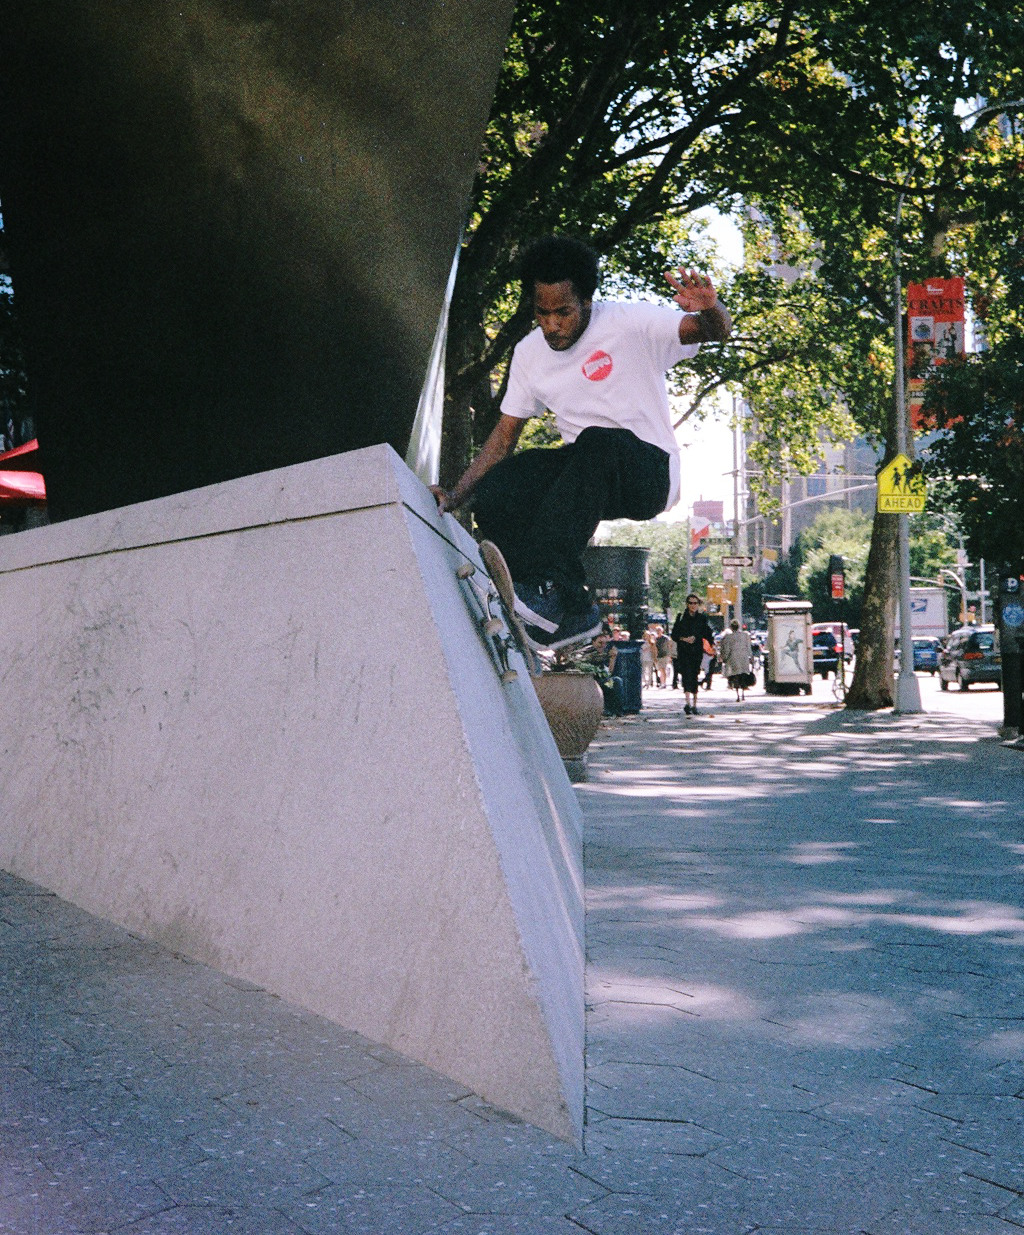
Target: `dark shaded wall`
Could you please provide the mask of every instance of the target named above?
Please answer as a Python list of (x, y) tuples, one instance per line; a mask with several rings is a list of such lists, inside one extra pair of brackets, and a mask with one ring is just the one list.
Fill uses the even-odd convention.
[(32, 401), (53, 517), (69, 518), (386, 440), (404, 456), (474, 172), (511, 13), (510, 0), (63, 0), (3, 0), (0, 11), (0, 190), (25, 341)]

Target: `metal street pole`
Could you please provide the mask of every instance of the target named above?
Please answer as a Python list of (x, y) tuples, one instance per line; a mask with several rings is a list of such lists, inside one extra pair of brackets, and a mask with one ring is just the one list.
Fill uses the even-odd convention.
[(966, 582), (964, 576), (955, 572), (951, 568), (939, 567), (939, 573), (947, 575), (954, 580), (960, 592), (961, 600), (961, 614), (960, 625), (967, 625), (967, 599)]
[(985, 562), (984, 558), (979, 558), (979, 593), (980, 623), (983, 625), (987, 623), (986, 590), (986, 581)]
[(686, 573), (686, 594), (688, 597), (692, 589), (692, 567), (693, 545), (692, 539), (693, 533), (692, 519), (687, 517), (686, 525), (687, 529)]
[[(737, 413), (737, 400), (733, 396), (733, 460), (734, 504), (733, 555), (741, 554), (740, 531), (741, 527), (740, 508), (740, 463), (739, 424)], [(734, 567), (736, 586), (736, 600), (734, 608), (734, 618), (738, 621), (741, 631), (743, 626), (742, 587), (742, 567)]]
[[(895, 711), (899, 713), (922, 713), (920, 689), (913, 667), (910, 588), (909, 514), (899, 513), (898, 518), (898, 552), (900, 639), (901, 656), (896, 686)], [(898, 450), (910, 458), (911, 438), (906, 403), (904, 363), (903, 318), (901, 271), (900, 227), (905, 189), (898, 196), (894, 234), (894, 305), (895, 327), (895, 388)]]

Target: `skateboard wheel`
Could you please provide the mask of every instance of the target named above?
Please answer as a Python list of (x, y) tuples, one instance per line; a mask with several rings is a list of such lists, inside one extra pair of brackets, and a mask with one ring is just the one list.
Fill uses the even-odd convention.
[(500, 619), (493, 617), (484, 621), (484, 629), (487, 635), (494, 637), (498, 636), (501, 632), (503, 628), (503, 624)]
[(457, 568), (457, 577), (462, 580), (470, 578), (476, 571), (475, 566), (469, 562), (465, 562)]
[(501, 681), (503, 684), (507, 684), (517, 680), (518, 676), (517, 670), (513, 669), (508, 669), (501, 674)]

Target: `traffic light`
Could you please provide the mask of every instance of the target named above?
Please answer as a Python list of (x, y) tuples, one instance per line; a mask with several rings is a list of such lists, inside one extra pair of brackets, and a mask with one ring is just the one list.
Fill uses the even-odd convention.
[(839, 555), (831, 555), (829, 561), (829, 573), (830, 595), (832, 600), (842, 600), (845, 596), (845, 577), (844, 558)]

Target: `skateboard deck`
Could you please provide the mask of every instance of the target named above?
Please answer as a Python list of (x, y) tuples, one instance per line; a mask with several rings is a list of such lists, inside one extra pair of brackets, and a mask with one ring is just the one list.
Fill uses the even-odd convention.
[(500, 550), (492, 542), (484, 541), (478, 546), (487, 573), (482, 575), (471, 561), (462, 562), (457, 572), (459, 578), (466, 583), (471, 594), (474, 598), (480, 624), (489, 643), (502, 681), (511, 682), (518, 676), (517, 671), (510, 662), (509, 655), (513, 649), (519, 652), (531, 676), (539, 676), (542, 668), (539, 658), (527, 639), (522, 623), (514, 608), (514, 589), (508, 569)]
[(555, 664), (565, 665), (579, 659), (593, 648), (592, 636), (584, 635), (565, 643), (556, 649), (536, 645), (526, 633), (523, 621), (515, 609), (515, 597), (514, 584), (506, 562), (499, 548), (490, 540), (482, 540), (478, 546), (481, 556), (501, 599), (503, 608), (508, 614), (521, 643), (533, 651), (534, 656), (553, 657)]

